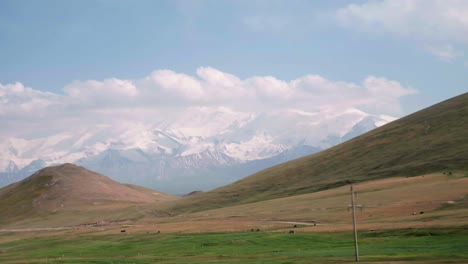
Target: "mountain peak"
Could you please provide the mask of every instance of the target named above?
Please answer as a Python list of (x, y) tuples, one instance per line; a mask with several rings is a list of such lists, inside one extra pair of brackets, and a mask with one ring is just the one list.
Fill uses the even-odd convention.
[[(39, 218), (43, 217), (47, 220), (48, 215), (61, 215), (72, 218), (69, 222), (86, 221), (95, 221), (94, 216), (102, 220), (106, 217), (105, 213), (99, 213), (114, 208), (125, 208), (137, 204), (159, 202), (177, 199), (176, 197), (141, 187), (121, 184), (105, 176), (70, 163), (60, 165), (41, 169), (29, 177), (18, 182), (0, 189), (0, 210), (2, 214), (0, 224), (19, 221), (33, 217)], [(72, 219), (76, 212), (81, 212), (86, 218)], [(94, 212), (88, 216), (87, 211)]]
[(61, 169), (66, 169), (71, 170), (69, 169), (78, 170), (86, 170), (86, 169), (82, 167), (72, 163), (64, 163), (59, 165), (53, 166), (52, 166), (46, 169), (54, 169), (52, 168)]

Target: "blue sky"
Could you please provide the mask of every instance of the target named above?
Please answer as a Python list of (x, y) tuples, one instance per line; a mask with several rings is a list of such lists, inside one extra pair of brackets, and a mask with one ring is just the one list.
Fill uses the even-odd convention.
[[(0, 0), (0, 86), (3, 103), (0, 114), (20, 118), (44, 109), (63, 101), (84, 102), (82, 108), (102, 101), (106, 107), (138, 105), (140, 99), (129, 102), (119, 98), (139, 95), (142, 89), (160, 89), (173, 91), (170, 102), (177, 104), (228, 104), (226, 98), (249, 89), (257, 89), (255, 100), (273, 100), (271, 106), (292, 107), (306, 104), (297, 100), (281, 101), (272, 98), (298, 98), (293, 89), (307, 90), (312, 104), (327, 105), (335, 98), (331, 93), (361, 94), (367, 103), (359, 102), (359, 96), (351, 97), (357, 103), (348, 105), (376, 113), (388, 114), (399, 117), (468, 91), (468, 1), (458, 0), (433, 1), (429, 0), (333, 1), (254, 1), (142, 1), (97, 0), (93, 1), (51, 1)], [(208, 100), (200, 97), (216, 84), (232, 91)], [(16, 104), (22, 104), (24, 113), (16, 113)], [(161, 100), (156, 100), (140, 103), (157, 105)], [(293, 80), (310, 80), (301, 86)], [(157, 80), (149, 84), (143, 80)], [(112, 94), (110, 103), (106, 94)]]

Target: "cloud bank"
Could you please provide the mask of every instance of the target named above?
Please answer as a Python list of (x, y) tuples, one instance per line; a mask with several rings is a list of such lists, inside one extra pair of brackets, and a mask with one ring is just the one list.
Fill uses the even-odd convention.
[(325, 109), (331, 111), (354, 107), (377, 114), (401, 115), (399, 99), (404, 96), (416, 93), (415, 89), (403, 85), (396, 81), (387, 79), (383, 77), (369, 76), (359, 83), (328, 80), (320, 75), (308, 75), (292, 80), (282, 80), (272, 76), (255, 76), (243, 79), (210, 67), (199, 67), (194, 76), (169, 70), (157, 70), (142, 78), (134, 80), (127, 80), (115, 78), (100, 80), (75, 81), (63, 87), (63, 93), (59, 94), (35, 90), (20, 83), (0, 85), (0, 121), (3, 125), (0, 136), (32, 136), (52, 130), (76, 129), (88, 126), (111, 126), (137, 122), (144, 123), (155, 123), (159, 120), (170, 118), (171, 115), (185, 111), (191, 107), (226, 107), (242, 112), (262, 112), (286, 108), (307, 111), (317, 111)]

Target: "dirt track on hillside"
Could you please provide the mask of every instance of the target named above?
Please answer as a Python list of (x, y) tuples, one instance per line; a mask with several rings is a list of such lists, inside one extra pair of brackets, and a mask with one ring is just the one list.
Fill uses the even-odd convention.
[(24, 228), (6, 229), (0, 229), (0, 232), (27, 232), (44, 231), (52, 231), (69, 230), (78, 228), (76, 227), (45, 227), (43, 228)]

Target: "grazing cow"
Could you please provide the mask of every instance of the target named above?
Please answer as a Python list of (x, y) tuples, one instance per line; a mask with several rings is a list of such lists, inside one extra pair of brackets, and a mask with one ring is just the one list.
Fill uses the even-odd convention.
[(293, 230), (289, 230), (289, 234), (294, 234), (296, 232)]
[(124, 233), (126, 232), (126, 230), (122, 230), (119, 232)]
[(294, 225), (294, 228), (297, 228), (297, 225)]
[(256, 232), (259, 232), (260, 230), (261, 229), (256, 229)]

